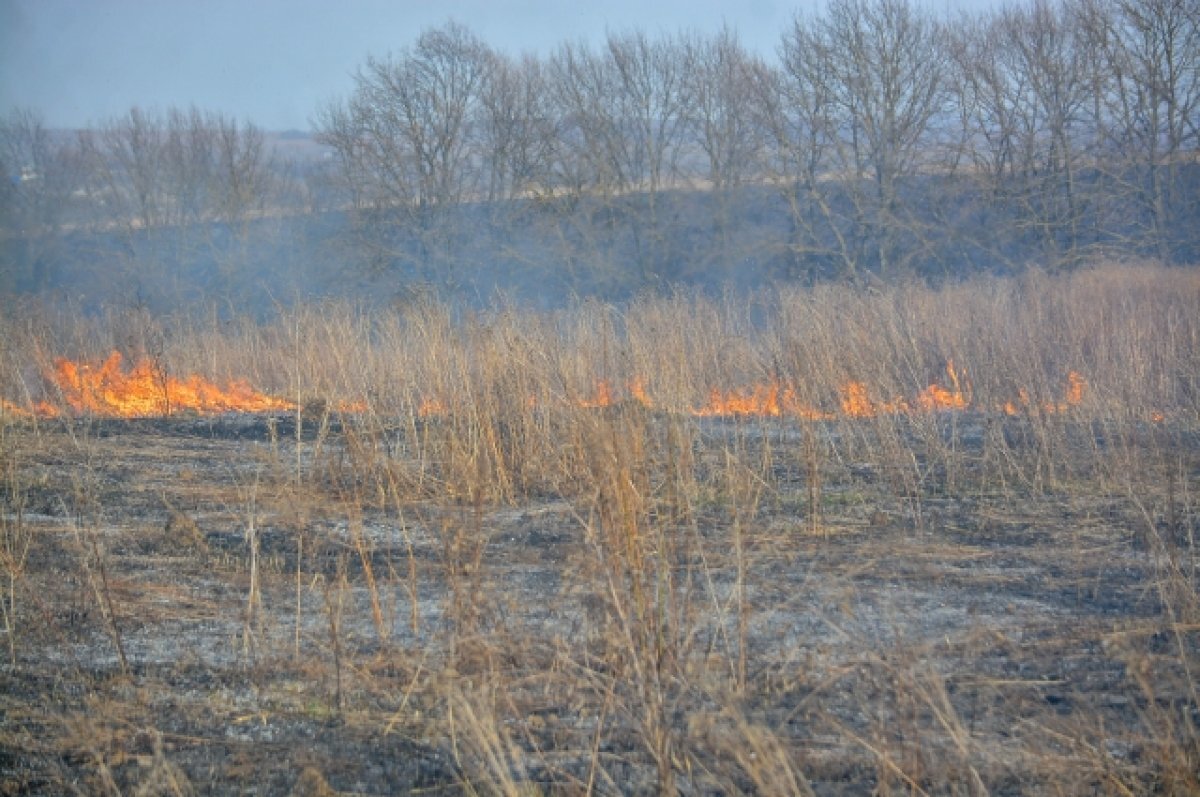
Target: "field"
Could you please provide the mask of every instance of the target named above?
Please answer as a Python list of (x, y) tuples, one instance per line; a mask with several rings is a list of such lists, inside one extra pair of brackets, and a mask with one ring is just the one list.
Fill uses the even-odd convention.
[(0, 794), (255, 794), (1195, 794), (1200, 784), (1200, 273), (1111, 264), (1077, 272), (871, 289), (830, 286), (719, 298), (685, 294), (542, 313), (506, 305), (482, 314), (426, 301), (379, 311), (333, 303), (282, 309), (268, 323), (211, 314), (158, 318), (134, 308), (86, 318), (62, 308), (28, 308), (0, 319), (0, 447), (3, 639), (0, 698)]

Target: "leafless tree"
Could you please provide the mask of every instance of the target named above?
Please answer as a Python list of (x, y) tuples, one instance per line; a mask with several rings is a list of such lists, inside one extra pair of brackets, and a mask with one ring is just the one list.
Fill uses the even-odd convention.
[(788, 204), (791, 227), (787, 244), (794, 270), (802, 263), (838, 262), (840, 272), (854, 277), (860, 258), (851, 241), (854, 232), (841, 209), (830, 198), (837, 127), (832, 58), (813, 21), (797, 15), (779, 47), (780, 67), (776, 69), (760, 63), (755, 67), (753, 85), (758, 124), (769, 133), (771, 145), (766, 152), (766, 169), (779, 186)]
[(542, 63), (536, 58), (528, 55), (516, 60), (496, 54), (492, 62), (491, 73), (481, 93), (481, 152), (487, 163), (486, 199), (491, 202), (522, 198), (543, 193), (551, 187), (551, 169), (557, 129)]
[(164, 189), (168, 186), (164, 177), (165, 125), (155, 116), (135, 106), (126, 114), (100, 126), (96, 131), (86, 130), (81, 133), (81, 146), (88, 159), (89, 173), (99, 192), (103, 194), (112, 221), (130, 229), (156, 227), (165, 222)]
[(941, 43), (945, 35), (939, 22), (905, 0), (834, 0), (818, 28), (821, 47), (830, 61), (827, 77), (831, 77), (838, 176), (853, 187), (865, 178), (873, 185), (871, 201), (855, 195), (864, 229), (875, 242), (876, 263), (880, 273), (887, 273), (898, 256), (899, 236), (913, 220), (903, 210), (898, 190), (902, 179), (920, 174), (934, 148), (932, 136), (934, 124), (946, 106), (946, 55)]
[[(463, 26), (451, 23), (422, 33), (413, 47), (392, 58), (370, 58), (355, 78), (356, 88), (349, 100), (326, 109), (320, 119), (321, 139), (335, 150), (349, 190), (355, 201), (362, 232), (377, 264), (398, 259), (417, 269), (427, 279), (451, 282), (454, 262), (449, 218), (461, 201), (480, 198), (483, 187), (478, 166), (482, 99), (495, 59), (488, 47)], [(412, 239), (398, 245), (390, 227), (397, 227)]]
[(121, 234), (117, 269), (133, 292), (152, 296), (166, 291), (172, 275), (189, 274), (213, 292), (234, 291), (249, 277), (252, 239), (264, 242), (269, 235), (263, 220), (278, 209), (281, 167), (268, 149), (263, 132), (253, 125), (195, 107), (186, 110), (172, 108), (160, 113), (135, 109), (94, 129), (79, 133), (79, 145), (87, 167), (86, 193), (101, 229)]
[(216, 129), (197, 107), (186, 110), (172, 108), (166, 114), (162, 158), (163, 184), (160, 189), (170, 201), (163, 201), (170, 209), (168, 216), (172, 222), (182, 224), (200, 223), (207, 219), (216, 185)]
[[(820, 12), (794, 18), (772, 63), (749, 55), (728, 27), (710, 36), (612, 32), (599, 44), (565, 43), (546, 59), (498, 54), (460, 24), (428, 30), (395, 55), (367, 59), (349, 96), (320, 112), (320, 140), (331, 147), (332, 159), (309, 166), (310, 209), (348, 210), (347, 239), (369, 267), (450, 289), (489, 288), (488, 275), (617, 295), (679, 281), (739, 277), (741, 269), (770, 268), (776, 276), (872, 278), (972, 263), (1016, 268), (1029, 261), (1068, 264), (1109, 249), (1179, 262), (1195, 257), (1200, 103), (1200, 16), (1195, 0), (1034, 0), (952, 18), (936, 16), (910, 0), (832, 0)], [(281, 211), (285, 171), (256, 127), (200, 109), (133, 110), (74, 137), (44, 130), (33, 116), (11, 115), (0, 130), (7, 181), (0, 188), (5, 233), (32, 242), (31, 232), (92, 224), (154, 270), (163, 262), (201, 262), (230, 280), (250, 255), (249, 243)]]
[(211, 125), (216, 134), (216, 148), (218, 172), (212, 203), (216, 218), (229, 224), (243, 225), (264, 212), (268, 203), (273, 197), (277, 168), (266, 146), (263, 132), (251, 123), (240, 124), (235, 120), (217, 115), (212, 118)]
[(756, 114), (752, 89), (757, 65), (743, 47), (732, 29), (726, 27), (708, 39), (693, 38), (683, 41), (685, 83), (691, 110), (689, 137), (702, 155), (697, 188), (710, 191), (713, 202), (712, 222), (717, 243), (705, 266), (728, 264), (737, 259), (731, 239), (735, 226), (734, 218), (745, 183), (762, 175), (762, 159), (765, 143), (763, 131)]
[(1095, 138), (1103, 155), (1096, 165), (1120, 188), (1116, 214), (1139, 208), (1146, 219), (1148, 249), (1164, 262), (1173, 262), (1179, 219), (1194, 218), (1198, 199), (1181, 182), (1181, 168), (1200, 144), (1200, 23), (1200, 6), (1193, 0), (1119, 0), (1115, 2), (1080, 2), (1075, 14), (1086, 35), (1093, 87)]
[(751, 83), (753, 79), (754, 61), (741, 44), (735, 31), (725, 26), (713, 38), (685, 40), (685, 76), (692, 114), (690, 134), (705, 155), (704, 179), (707, 184), (718, 191), (736, 187), (756, 175), (763, 144), (762, 136), (753, 114)]
[(264, 133), (253, 124), (243, 123), (217, 112), (205, 111), (193, 107), (185, 111), (171, 107), (165, 115), (160, 166), (162, 175), (161, 202), (166, 223), (181, 224), (209, 221), (217, 221), (232, 225), (243, 225), (265, 213), (269, 204), (276, 199), (280, 166), (266, 147)]
[(676, 39), (666, 37), (654, 40), (640, 32), (609, 35), (602, 52), (580, 45), (563, 45), (550, 62), (551, 86), (561, 118), (559, 172), (562, 183), (603, 202), (608, 220), (622, 219), (632, 237), (641, 282), (648, 285), (661, 281), (671, 262), (661, 204), (661, 192), (675, 181), (688, 127), (691, 99), (686, 82), (684, 50)]
[(940, 23), (903, 0), (835, 0), (820, 18), (797, 17), (781, 43), (779, 73), (763, 72), (759, 84), (759, 103), (776, 146), (776, 171), (787, 188), (794, 224), (791, 246), (794, 253), (838, 260), (843, 273), (854, 276), (863, 265), (872, 265), (885, 274), (902, 255), (902, 237), (913, 233), (918, 221), (905, 209), (900, 190), (902, 180), (920, 175), (935, 150), (933, 132), (947, 106), (946, 58)]
[(0, 226), (10, 234), (56, 232), (69, 221), (73, 195), (82, 188), (82, 177), (77, 150), (68, 136), (48, 130), (39, 114), (27, 109), (14, 109), (0, 120), (0, 173), (4, 181), (0, 188)]
[(0, 289), (36, 290), (49, 284), (61, 258), (61, 233), (69, 227), (82, 225), (86, 221), (85, 178), (78, 150), (70, 136), (47, 129), (40, 115), (30, 110), (14, 109), (0, 119), (0, 234), (5, 243), (0, 248)]
[(1086, 40), (1072, 8), (1045, 0), (1036, 0), (1028, 7), (1010, 7), (984, 18), (956, 46), (961, 90), (958, 102), (970, 111), (966, 116), (975, 163), (990, 175), (995, 200), (1013, 205), (1018, 231), (1030, 233), (1050, 258), (1071, 260), (1079, 256), (1089, 193), (1080, 179), (1090, 142), (1086, 121), (1095, 86), (1088, 76)]

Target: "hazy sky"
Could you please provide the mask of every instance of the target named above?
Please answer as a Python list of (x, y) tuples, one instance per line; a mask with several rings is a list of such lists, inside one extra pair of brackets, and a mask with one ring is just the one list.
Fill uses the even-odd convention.
[[(565, 40), (598, 41), (607, 30), (641, 29), (651, 33), (689, 29), (705, 33), (719, 29), (724, 21), (737, 30), (747, 48), (769, 55), (796, 10), (814, 11), (822, 0), (494, 0), (391, 0), (0, 0), (0, 114), (14, 107), (33, 108), (53, 127), (78, 127), (112, 118), (135, 105), (150, 108), (194, 105), (249, 120), (268, 130), (307, 129), (318, 107), (351, 91), (351, 75), (368, 55), (385, 55), (410, 45), (422, 30), (453, 19), (467, 26), (496, 49), (513, 54), (529, 51), (547, 54)], [(991, 0), (942, 0), (933, 7), (980, 6)]]

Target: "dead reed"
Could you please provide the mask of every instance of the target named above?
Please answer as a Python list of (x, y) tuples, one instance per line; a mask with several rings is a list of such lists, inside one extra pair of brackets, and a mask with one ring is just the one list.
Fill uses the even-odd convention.
[[(1035, 791), (1185, 794), (1200, 787), (1198, 551), (1200, 455), (1200, 277), (1193, 271), (1111, 264), (1077, 272), (862, 290), (836, 285), (716, 298), (684, 292), (612, 306), (586, 301), (561, 311), (463, 310), (427, 300), (391, 310), (337, 304), (283, 308), (267, 323), (115, 310), (97, 319), (44, 310), (0, 321), (2, 543), (9, 684), (19, 688), (64, 638), (106, 633), (127, 676), (152, 688), (148, 592), (114, 583), (144, 580), (146, 509), (123, 510), (111, 467), (154, 482), (173, 516), (184, 515), (206, 542), (157, 565), (196, 583), (225, 585), (205, 621), (226, 623), (228, 650), (203, 648), (199, 669), (253, 680), (236, 711), (190, 698), (193, 713), (227, 723), (249, 709), (304, 725), (337, 718), (352, 760), (361, 739), (401, 737), (445, 754), (446, 769), (425, 772), (472, 793), (818, 793), (817, 784), (890, 792), (982, 794), (1028, 787)], [(214, 440), (225, 459), (215, 466), (178, 441), (174, 476), (137, 469), (110, 420), (71, 412), (71, 389), (53, 380), (55, 356), (98, 362), (112, 350), (181, 378), (195, 373), (219, 385), (239, 378), (288, 403), (253, 441)], [(93, 619), (48, 636), (28, 629), (68, 595), (49, 577), (54, 566), (73, 567), (92, 593)], [(203, 791), (196, 760), (155, 742), (142, 785), (165, 778)], [(138, 774), (75, 740), (78, 766), (109, 791), (137, 790)], [(75, 565), (54, 562), (59, 538), (73, 527), (87, 530)], [(287, 759), (295, 779), (341, 782), (338, 768)], [(99, 666), (84, 689), (116, 699)], [(73, 510), (64, 529), (43, 510), (55, 501)], [(68, 729), (78, 718), (65, 697), (54, 703)], [(181, 602), (174, 629), (198, 624)], [(0, 738), (10, 751), (24, 744), (15, 730)], [(41, 768), (46, 784), (61, 785), (66, 775)], [(196, 718), (197, 738), (218, 727)]]

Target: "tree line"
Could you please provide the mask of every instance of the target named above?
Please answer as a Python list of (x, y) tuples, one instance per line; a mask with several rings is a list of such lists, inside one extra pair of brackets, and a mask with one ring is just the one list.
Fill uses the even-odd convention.
[(409, 46), (361, 65), (349, 95), (317, 111), (314, 121), (329, 160), (302, 170), (271, 155), (256, 127), (198, 110), (151, 115), (138, 110), (76, 137), (56, 139), (27, 115), (11, 114), (1, 130), (5, 170), (3, 223), (10, 236), (77, 223), (82, 214), (131, 231), (212, 222), (239, 228), (277, 212), (334, 214), (327, 236), (355, 271), (452, 290), (513, 282), (608, 294), (692, 282), (944, 275), (980, 268), (1010, 270), (1031, 262), (1062, 268), (1096, 257), (1148, 257), (1167, 263), (1194, 263), (1200, 253), (1200, 4), (1195, 0), (1039, 0), (974, 14), (938, 15), (909, 0), (832, 0), (819, 14), (796, 16), (770, 59), (746, 50), (733, 30), (651, 36), (639, 30), (611, 32), (597, 45), (566, 41), (546, 57), (503, 54), (456, 22), (425, 31)]

